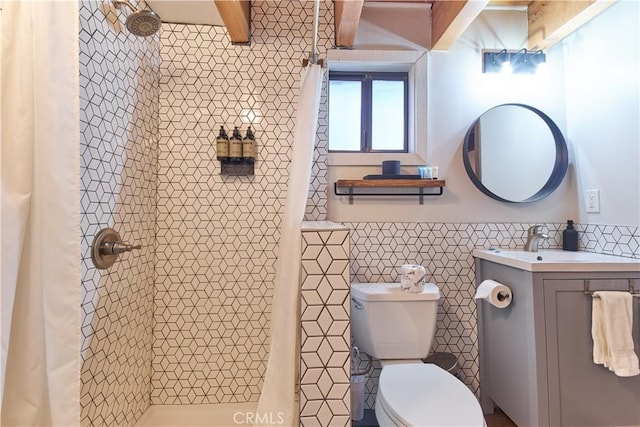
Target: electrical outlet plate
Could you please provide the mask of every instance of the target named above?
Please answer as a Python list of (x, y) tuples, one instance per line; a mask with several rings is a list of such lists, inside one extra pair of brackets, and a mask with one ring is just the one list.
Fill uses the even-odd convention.
[(585, 207), (587, 213), (600, 213), (600, 205), (599, 190), (595, 189), (590, 190), (585, 190)]

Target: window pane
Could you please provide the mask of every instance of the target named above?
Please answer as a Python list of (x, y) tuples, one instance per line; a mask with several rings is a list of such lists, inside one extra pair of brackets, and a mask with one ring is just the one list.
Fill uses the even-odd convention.
[(387, 150), (404, 151), (404, 146), (405, 118), (404, 85), (404, 81), (396, 81), (374, 80), (372, 83), (372, 150)]
[(329, 150), (346, 151), (360, 151), (361, 147), (361, 81), (349, 81), (331, 80), (329, 86)]

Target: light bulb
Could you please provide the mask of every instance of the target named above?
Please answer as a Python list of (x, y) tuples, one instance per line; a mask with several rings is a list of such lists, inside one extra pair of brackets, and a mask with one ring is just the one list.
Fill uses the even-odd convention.
[(536, 65), (535, 72), (537, 74), (544, 74), (548, 73), (548, 66), (546, 62), (541, 62)]
[(510, 61), (506, 60), (508, 61), (504, 61), (501, 66), (501, 74), (512, 74), (513, 69)]

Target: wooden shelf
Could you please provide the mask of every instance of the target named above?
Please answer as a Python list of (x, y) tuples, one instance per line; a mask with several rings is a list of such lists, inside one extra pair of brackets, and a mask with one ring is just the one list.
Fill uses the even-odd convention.
[[(342, 179), (336, 181), (334, 185), (334, 193), (338, 196), (349, 196), (349, 204), (353, 204), (353, 197), (358, 196), (419, 196), (420, 205), (424, 203), (424, 196), (439, 196), (443, 194), (443, 189), (447, 183), (443, 180), (425, 179)], [(419, 192), (400, 192), (382, 193), (378, 192), (372, 193), (357, 193), (353, 190), (358, 188), (369, 189), (381, 188), (406, 189), (417, 189)], [(423, 190), (428, 188), (438, 189), (438, 192), (426, 192)], [(349, 189), (345, 192), (339, 192), (337, 188), (344, 188)]]
[(445, 180), (421, 179), (344, 179), (336, 181), (336, 186), (341, 188), (352, 187), (377, 188), (440, 188), (445, 186)]

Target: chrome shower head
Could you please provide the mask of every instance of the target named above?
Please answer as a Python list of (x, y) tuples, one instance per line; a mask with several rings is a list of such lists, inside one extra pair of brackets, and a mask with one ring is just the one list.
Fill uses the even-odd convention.
[(122, 4), (130, 8), (132, 12), (126, 19), (126, 27), (133, 35), (144, 37), (150, 36), (156, 33), (159, 29), (162, 21), (156, 13), (150, 10), (138, 10), (131, 5), (128, 0), (112, 0), (116, 8), (120, 8)]
[(157, 14), (150, 10), (137, 10), (129, 15), (126, 19), (126, 25), (129, 31), (136, 36), (147, 37), (156, 33), (160, 28), (161, 20)]

